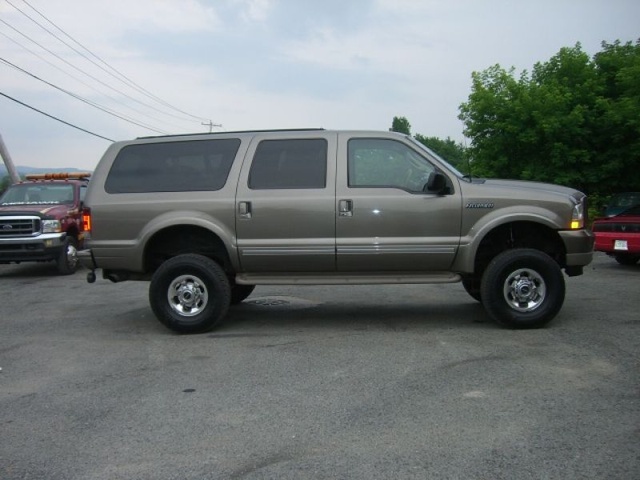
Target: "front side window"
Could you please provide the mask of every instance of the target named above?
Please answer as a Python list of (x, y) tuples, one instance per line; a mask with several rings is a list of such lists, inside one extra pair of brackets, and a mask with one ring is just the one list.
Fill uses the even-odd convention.
[(184, 141), (130, 145), (123, 148), (115, 159), (105, 183), (105, 190), (110, 193), (176, 192), (181, 191), (212, 191), (219, 190), (224, 186), (240, 144), (240, 139), (216, 139), (204, 140)]
[(261, 189), (322, 189), (326, 187), (327, 165), (327, 141), (323, 139), (291, 139), (289, 140), (267, 140), (261, 141), (256, 150), (249, 175), (249, 188), (254, 190)]
[(422, 192), (431, 174), (435, 172), (434, 166), (421, 156), (401, 142), (387, 139), (363, 138), (349, 140), (348, 147), (348, 171), (349, 187), (380, 187), (397, 188), (412, 192)]

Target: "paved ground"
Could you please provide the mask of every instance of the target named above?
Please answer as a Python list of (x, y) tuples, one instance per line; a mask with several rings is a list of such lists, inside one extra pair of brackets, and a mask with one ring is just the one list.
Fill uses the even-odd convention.
[(234, 308), (227, 321), (213, 333), (178, 337), (160, 325), (149, 310), (146, 283), (86, 283), (84, 270), (71, 277), (57, 277), (53, 265), (0, 266), (0, 479), (333, 479), (640, 479), (640, 267), (622, 267), (600, 254), (582, 277), (567, 279), (567, 299), (559, 317), (546, 330), (508, 331), (488, 322), (481, 306), (468, 297), (460, 285), (388, 287), (258, 288), (246, 303)]

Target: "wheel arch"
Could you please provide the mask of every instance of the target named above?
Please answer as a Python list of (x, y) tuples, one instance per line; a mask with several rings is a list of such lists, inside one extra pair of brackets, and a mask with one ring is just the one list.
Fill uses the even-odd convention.
[(181, 254), (199, 254), (214, 260), (227, 272), (235, 271), (235, 268), (227, 246), (219, 233), (201, 225), (195, 224), (171, 224), (153, 232), (145, 243), (143, 257), (143, 268), (146, 273), (153, 274), (164, 261)]
[(496, 222), (484, 226), (474, 237), (472, 242), (461, 248), (453, 267), (457, 271), (481, 276), (486, 267), (493, 258), (503, 251), (514, 248), (529, 248), (539, 250), (547, 254), (555, 260), (562, 269), (566, 266), (566, 248), (558, 232), (556, 225), (546, 219), (532, 218), (513, 218), (500, 223)]

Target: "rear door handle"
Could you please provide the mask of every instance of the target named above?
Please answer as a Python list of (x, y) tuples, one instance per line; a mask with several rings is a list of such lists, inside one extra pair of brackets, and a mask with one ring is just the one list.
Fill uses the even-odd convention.
[(344, 199), (339, 201), (339, 216), (342, 216), (349, 217), (353, 216), (353, 201), (349, 199)]

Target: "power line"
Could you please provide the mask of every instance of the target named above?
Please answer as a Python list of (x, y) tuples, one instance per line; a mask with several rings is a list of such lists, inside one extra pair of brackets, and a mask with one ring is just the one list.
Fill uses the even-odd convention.
[[(62, 73), (80, 83), (100, 95), (103, 95), (114, 102), (139, 114), (150, 119), (156, 119), (140, 110), (126, 104), (117, 98), (102, 92), (83, 80), (66, 71), (40, 55), (4, 33), (0, 31), (0, 34), (12, 42)], [(156, 131), (153, 128), (149, 130)]]
[(111, 90), (122, 95), (130, 100), (160, 113), (167, 114), (153, 106), (139, 100), (111, 86), (92, 75), (82, 70), (61, 57), (53, 51), (42, 45), (28, 36), (21, 32), (4, 20), (0, 18), (0, 22), (4, 24), (17, 33), (38, 46), (62, 62), (79, 72), (87, 76), (98, 83)]
[(133, 124), (161, 134), (167, 134), (170, 132), (159, 130), (150, 126), (139, 123), (129, 117), (119, 114), (112, 110), (97, 103), (82, 97), (45, 80), (23, 69), (1, 57), (0, 58), (0, 62), (1, 62), (29, 76), (78, 100), (102, 111), (108, 114)]
[(38, 109), (16, 99), (10, 96), (0, 92), (0, 95), (21, 105), (35, 111), (52, 119), (76, 129), (97, 137), (114, 143), (115, 140), (105, 137), (95, 133), (72, 124), (54, 116), (46, 113)]
[(7, 0), (6, 1), (11, 5), (44, 29), (60, 41), (92, 63), (132, 88), (137, 90), (146, 96), (172, 109), (199, 121), (207, 119), (193, 115), (178, 108), (172, 105), (148, 91), (110, 65), (68, 34), (61, 28), (54, 23), (34, 7), (26, 0), (22, 0), (25, 4), (46, 21), (53, 26), (69, 39), (80, 47), (90, 55), (108, 68), (112, 73), (109, 72), (90, 59), (85, 55), (69, 45), (16, 7)]
[[(54, 27), (66, 37), (85, 51), (92, 57), (99, 61), (102, 65), (96, 62), (61, 38), (8, 0), (6, 0), (11, 6), (59, 41), (79, 55), (112, 77), (149, 98), (169, 108), (198, 121), (204, 120), (204, 118), (190, 114), (170, 104), (142, 87), (110, 65), (68, 34), (61, 28), (25, 0), (22, 0), (25, 4), (47, 22)], [(182, 118), (169, 113), (160, 111), (162, 113), (179, 119)], [(104, 69), (103, 65), (108, 67)]]

